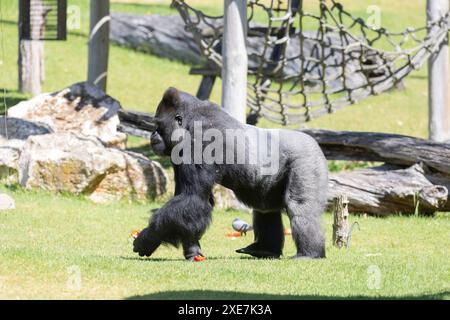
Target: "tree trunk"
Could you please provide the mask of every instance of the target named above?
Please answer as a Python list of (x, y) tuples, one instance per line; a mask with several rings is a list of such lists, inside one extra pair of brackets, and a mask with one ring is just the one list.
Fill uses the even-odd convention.
[(356, 213), (365, 213), (383, 216), (398, 213), (403, 213), (408, 214), (417, 212), (421, 214), (432, 214), (438, 211), (450, 211), (450, 203), (448, 200), (448, 191), (445, 186), (435, 185), (426, 178), (424, 171), (418, 164), (406, 169), (399, 169), (398, 167), (384, 166), (368, 169), (358, 170), (330, 175), (330, 183), (329, 206), (331, 209), (333, 205), (333, 199), (343, 194), (347, 196), (349, 201), (349, 212)]
[(332, 131), (324, 130), (311, 130), (301, 130), (316, 139), (328, 160), (348, 160), (371, 161), (377, 161), (408, 166), (418, 163), (422, 163), (427, 167), (439, 172), (450, 175), (450, 144), (435, 142), (418, 138), (393, 134), (365, 132)]

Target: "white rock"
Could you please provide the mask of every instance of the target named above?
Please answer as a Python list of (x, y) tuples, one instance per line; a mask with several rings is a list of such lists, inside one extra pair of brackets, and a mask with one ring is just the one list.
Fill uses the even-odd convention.
[(120, 108), (120, 102), (107, 95), (100, 89), (86, 82), (74, 84), (70, 87), (51, 94), (42, 94), (35, 97), (30, 100), (21, 102), (8, 110), (9, 116), (46, 124), (55, 132), (68, 132), (79, 133), (88, 136), (94, 136), (98, 138), (106, 145), (124, 148), (127, 136), (124, 133), (118, 132), (117, 128), (120, 122), (117, 113)]
[(0, 211), (6, 210), (10, 210), (15, 209), (15, 201), (13, 198), (6, 194), (0, 194)]

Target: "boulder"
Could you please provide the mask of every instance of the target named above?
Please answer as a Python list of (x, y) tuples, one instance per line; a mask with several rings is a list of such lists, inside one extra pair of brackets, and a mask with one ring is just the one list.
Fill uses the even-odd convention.
[(125, 148), (126, 136), (124, 133), (118, 132), (117, 128), (120, 122), (117, 113), (120, 108), (120, 103), (95, 86), (86, 82), (82, 82), (71, 86), (55, 93), (38, 95), (30, 100), (21, 102), (7, 111), (9, 116), (45, 124), (54, 132), (71, 132), (88, 136), (95, 136), (107, 146), (112, 146), (121, 148)]
[(15, 144), (8, 141), (4, 142), (0, 141), (0, 181), (8, 185), (13, 184), (18, 182), (19, 161), (20, 153), (20, 146)]
[(19, 162), (20, 152), (27, 138), (34, 135), (48, 134), (52, 132), (51, 128), (44, 124), (35, 123), (22, 119), (0, 116), (0, 181), (7, 184), (17, 183), (18, 181)]
[(160, 165), (139, 154), (118, 149), (105, 147), (99, 139), (93, 136), (85, 136), (69, 132), (34, 136), (29, 137), (22, 150), (19, 160), (19, 182), (26, 189), (30, 190), (37, 189), (86, 195), (95, 202), (105, 202), (124, 198), (132, 200), (139, 200), (152, 199), (165, 193), (167, 186), (167, 175)]

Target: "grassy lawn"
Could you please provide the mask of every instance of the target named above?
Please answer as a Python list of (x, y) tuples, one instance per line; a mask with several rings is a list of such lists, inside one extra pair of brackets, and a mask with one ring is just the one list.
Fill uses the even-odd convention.
[[(215, 211), (213, 223), (202, 241), (207, 260), (201, 263), (186, 263), (180, 249), (161, 247), (151, 259), (142, 259), (133, 253), (129, 235), (132, 230), (145, 228), (151, 209), (160, 207), (169, 196), (155, 203), (130, 203), (122, 202), (106, 205), (96, 205), (82, 198), (44, 193), (30, 193), (0, 186), (0, 193), (5, 192), (15, 197), (17, 210), (0, 212), (0, 298), (93, 298), (136, 299), (257, 298), (389, 298), (450, 299), (450, 262), (448, 257), (450, 244), (450, 216), (442, 213), (433, 218), (409, 217), (372, 218), (368, 217), (352, 217), (352, 221), (358, 220), (362, 230), (355, 230), (349, 250), (338, 250), (328, 245), (327, 259), (318, 261), (293, 261), (286, 258), (295, 252), (293, 241), (287, 238), (283, 259), (273, 261), (248, 259), (233, 252), (252, 242), (253, 234), (232, 241), (223, 235), (231, 230), (231, 222), (236, 216), (251, 222), (251, 218), (247, 213)], [(312, 121), (304, 126), (330, 129), (390, 132), (427, 137), (427, 72), (424, 68), (407, 78), (404, 92), (395, 91), (371, 98), (331, 115)], [(111, 49), (108, 93), (119, 100), (124, 107), (149, 112), (154, 110), (165, 88), (173, 86), (195, 94), (201, 78), (188, 75), (190, 66), (137, 52), (113, 45)], [(88, 0), (70, 0), (68, 4), (78, 6), (81, 11), (81, 30), (70, 30), (68, 42), (46, 42), (46, 77), (44, 91), (55, 91), (86, 78), (87, 66)], [(6, 101), (8, 108), (26, 98), (17, 92), (17, 1), (0, 1), (2, 6), (2, 36), (6, 56), (0, 56), (0, 87), (6, 91)], [(422, 26), (425, 20), (425, 0), (398, 1), (374, 0), (370, 2), (382, 8), (382, 24), (399, 31), (411, 25)], [(145, 14), (177, 14), (168, 7), (168, 0), (122, 0), (113, 2), (112, 10)], [(196, 5), (212, 14), (220, 14), (223, 0), (190, 0)], [(367, 17), (367, 4), (362, 1), (341, 0), (356, 15)], [(327, 232), (327, 244), (331, 243), (331, 215), (326, 213), (324, 222)], [(220, 102), (220, 82), (218, 81), (211, 99)], [(81, 282), (78, 289), (72, 281), (79, 270)], [(142, 140), (130, 138), (130, 146), (142, 145)], [(332, 170), (342, 170), (341, 164), (330, 163)], [(274, 127), (270, 122), (263, 121), (261, 126)], [(309, 7), (318, 2), (304, 1)], [(0, 111), (4, 102), (0, 98)]]
[[(250, 220), (248, 214), (235, 212), (215, 212), (213, 222), (202, 241), (207, 260), (200, 263), (188, 263), (183, 260), (181, 249), (165, 247), (158, 250), (152, 258), (140, 258), (132, 252), (132, 246), (128, 238), (132, 229), (145, 227), (151, 208), (157, 208), (160, 204), (137, 204), (119, 203), (108, 205), (95, 205), (83, 199), (39, 193), (6, 190), (16, 198), (17, 210), (0, 213), (0, 298), (106, 298), (123, 299), (148, 298), (152, 299), (241, 298), (275, 298), (411, 298), (450, 299), (450, 267), (448, 257), (450, 221), (449, 216), (439, 215), (435, 218), (395, 217), (386, 219), (351, 217), (360, 222), (361, 230), (354, 230), (350, 250), (338, 250), (328, 245), (327, 259), (316, 261), (293, 261), (285, 258), (295, 253), (292, 239), (287, 239), (283, 259), (277, 261), (248, 259), (233, 252), (252, 241), (252, 235), (234, 240), (225, 237), (235, 216)], [(331, 215), (326, 214), (324, 221), (327, 232), (327, 243), (331, 241)], [(80, 287), (70, 285), (74, 275), (74, 270), (80, 270)]]

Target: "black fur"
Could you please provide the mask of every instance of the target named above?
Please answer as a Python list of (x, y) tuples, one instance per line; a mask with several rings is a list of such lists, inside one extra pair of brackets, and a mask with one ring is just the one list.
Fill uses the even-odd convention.
[[(152, 149), (159, 155), (170, 155), (176, 143), (170, 139), (175, 129), (184, 128), (193, 135), (194, 121), (201, 121), (202, 129), (214, 128), (223, 133), (228, 129), (252, 129), (272, 136), (279, 135), (279, 169), (271, 175), (261, 175), (258, 165), (244, 164), (176, 164), (172, 162), (175, 174), (175, 196), (151, 218), (148, 228), (144, 229), (134, 243), (134, 251), (143, 256), (150, 256), (162, 242), (177, 246), (182, 243), (185, 258), (191, 260), (197, 255), (203, 255), (199, 241), (211, 221), (211, 214), (214, 204), (212, 192), (213, 184), (218, 183), (233, 190), (240, 200), (254, 209), (254, 220), (255, 242), (249, 246), (237, 251), (260, 258), (276, 258), (281, 257), (284, 239), (281, 211), (286, 210), (290, 219), (293, 236), (297, 249), (296, 258), (325, 258), (325, 242), (320, 222), (320, 218), (326, 204), (328, 180), (327, 164), (323, 154), (316, 142), (310, 137), (302, 133), (288, 130), (265, 130), (241, 124), (216, 105), (203, 101), (170, 87), (166, 92), (157, 109), (155, 118), (157, 127), (151, 138)], [(255, 140), (249, 139), (249, 150), (263, 147)], [(230, 142), (225, 141), (223, 148), (228, 150)], [(182, 142), (193, 144), (192, 140)]]

